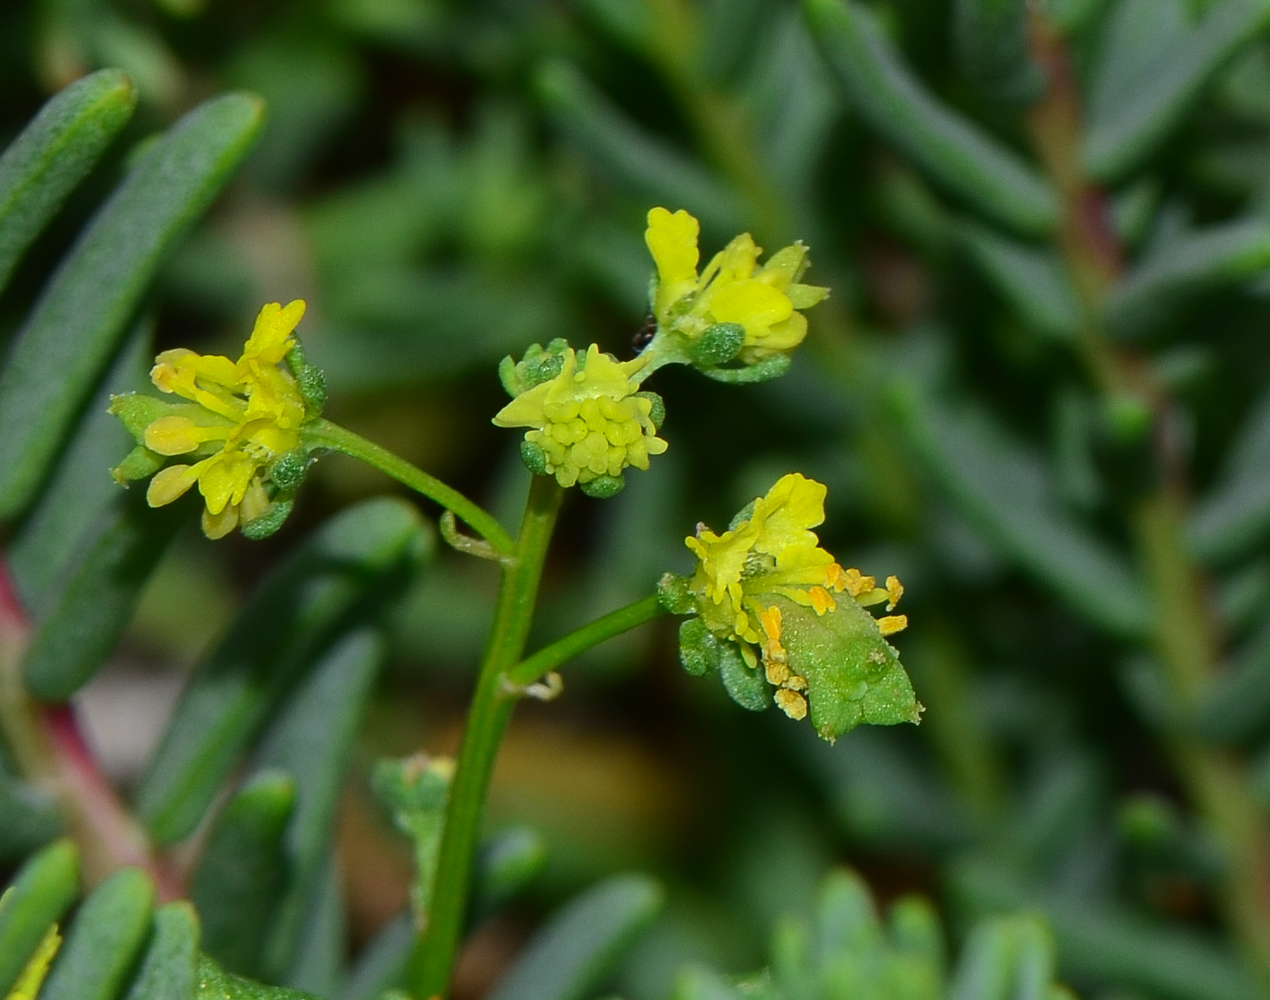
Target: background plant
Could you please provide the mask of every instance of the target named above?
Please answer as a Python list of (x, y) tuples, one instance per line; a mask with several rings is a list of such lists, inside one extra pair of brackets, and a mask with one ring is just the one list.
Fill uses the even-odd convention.
[[(568, 329), (621, 355), (644, 315), (648, 264), (639, 236), (648, 204), (687, 207), (704, 220), (709, 246), (747, 228), (767, 248), (801, 237), (814, 248), (815, 278), (836, 293), (812, 315), (812, 337), (785, 378), (747, 390), (671, 384), (673, 449), (614, 500), (576, 508), (587, 528), (548, 568), (541, 640), (639, 597), (663, 568), (681, 566), (684, 526), (725, 518), (794, 467), (830, 485), (829, 548), (851, 563), (894, 568), (908, 586), (905, 661), (928, 711), (921, 728), (856, 731), (831, 750), (770, 714), (745, 717), (675, 672), (671, 635), (654, 627), (588, 657), (563, 698), (513, 729), (492, 817), (536, 824), (550, 860), (524, 903), (475, 937), (471, 992), (493, 979), (501, 945), (559, 899), (618, 866), (655, 870), (667, 884), (667, 908), (613, 973), (624, 996), (664, 996), (683, 959), (737, 971), (767, 964), (766, 929), (783, 910), (806, 910), (830, 861), (850, 859), (885, 897), (913, 887), (938, 897), (954, 923), (1027, 905), (1049, 917), (1064, 977), (1085, 992), (1228, 998), (1259, 995), (1267, 962), (1262, 743), (1268, 707), (1264, 353), (1266, 4), (1249, 0), (1008, 3), (701, 3), (452, 4), (344, 0), (319, 5), (11, 4), (3, 13), (6, 131), (15, 135), (52, 88), (95, 66), (122, 65), (141, 97), (131, 125), (20, 263), (0, 305), (7, 330), (39, 321), (74, 345), (103, 344), (94, 366), (46, 353), (32, 383), (49, 394), (21, 411), (60, 431), (9, 433), (15, 411), (3, 410), (4, 449), (41, 440), (39, 461), (4, 452), (5, 482), (25, 475), (75, 502), (8, 500), (6, 557), (52, 669), (42, 698), (64, 698), (110, 654), (166, 524), (127, 508), (94, 471), (118, 461), (104, 421), (63, 446), (76, 405), (56, 401), (68, 383), (87, 393), (137, 317), (153, 317), (160, 345), (233, 342), (262, 301), (306, 296), (316, 308), (309, 354), (331, 377), (331, 414), (508, 512), (522, 480), (510, 440), (479, 429), (502, 402), (492, 374), (497, 358)], [(407, 508), (381, 500), (358, 512), (365, 548), (324, 561), (321, 533), (286, 570), (317, 579), (269, 652), (342, 712), (311, 724), (349, 735), (306, 780), (287, 748), (280, 693), (265, 691), (243, 719), (279, 719), (253, 759), (266, 772), (240, 792), (268, 805), (292, 866), (280, 905), (311, 913), (332, 884), (326, 842), (342, 760), (354, 762), (340, 840), (351, 931), (332, 916), (309, 926), (361, 945), (402, 898), (405, 864), (381, 878), (368, 865), (389, 849), (364, 789), (369, 760), (423, 746), (447, 751), (488, 608), (488, 577), (449, 553), (411, 572), (430, 535)], [(267, 98), (271, 123), (227, 194), (160, 265), (159, 252), (226, 176), (259, 111), (250, 100), (224, 97), (202, 192), (187, 190), (148, 252), (156, 283), (101, 280), (57, 313), (34, 302), (81, 223), (121, 178), (130, 147), (213, 93), (243, 85)], [(295, 518), (275, 541), (210, 550), (182, 535), (164, 557), (122, 647), (149, 664), (190, 664), (252, 579), (296, 549), (329, 512), (384, 487), (335, 462), (317, 469)], [(57, 830), (51, 810), (9, 783), (0, 831), (15, 862)], [(388, 669), (319, 668), (379, 644), (354, 627), (377, 585), (403, 592), (386, 622)], [(344, 969), (319, 963), (260, 975), (334, 996)], [(304, 827), (286, 790), (309, 779), (326, 788)], [(130, 569), (104, 590), (84, 556)], [(330, 696), (318, 678), (358, 675), (364, 687)], [(267, 591), (246, 632), (279, 623)], [(242, 663), (230, 631), (210, 660)], [(140, 807), (159, 778), (131, 775)], [(139, 842), (123, 828), (112, 842), (121, 853)], [(604, 797), (581, 779), (594, 761)], [(137, 346), (113, 384), (148, 353)]]

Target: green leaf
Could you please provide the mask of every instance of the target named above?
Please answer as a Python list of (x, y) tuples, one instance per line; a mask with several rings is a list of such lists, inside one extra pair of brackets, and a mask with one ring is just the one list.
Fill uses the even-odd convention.
[(321, 865), (308, 900), (292, 960), (284, 981), (289, 987), (327, 997), (334, 996), (345, 979), (345, 952), (348, 933), (343, 887), (344, 881), (333, 848)]
[(1107, 101), (1090, 123), (1084, 158), (1089, 173), (1103, 182), (1116, 182), (1144, 162), (1185, 118), (1195, 101), (1220, 69), (1270, 21), (1270, 3), (1265, 0), (1222, 0), (1212, 5), (1200, 25), (1154, 63), (1151, 72), (1143, 74), (1129, 93), (1119, 92), (1117, 101)]
[(90, 894), (78, 911), (40, 994), (40, 1000), (116, 1000), (144, 949), (151, 930), (155, 888), (148, 875), (137, 869), (126, 868), (115, 873)]
[(138, 493), (122, 506), (87, 551), (44, 620), (36, 630), (24, 657), (23, 677), (30, 691), (47, 702), (65, 701), (89, 681), (104, 664), (128, 626), (147, 580), (185, 519), (179, 507), (152, 510)]
[(612, 174), (638, 190), (653, 203), (688, 207), (710, 227), (734, 233), (743, 214), (735, 195), (699, 166), (630, 120), (624, 113), (612, 105), (579, 71), (565, 61), (546, 62), (538, 71), (535, 88), (550, 113), (564, 133)]
[(137, 164), (106, 204), (99, 210), (49, 282), (15, 340), (8, 362), (0, 375), (0, 481), (0, 518), (11, 517), (26, 506), (59, 451), (72, 420), (116, 350), (148, 285), (171, 246), (205, 210), (242, 161), (260, 129), (264, 108), (257, 97), (231, 93), (203, 104), (182, 118)]
[(1124, 560), (1063, 509), (1048, 469), (1032, 451), (1010, 439), (984, 415), (965, 405), (954, 407), (909, 384), (896, 393), (895, 402), (904, 429), (931, 473), (964, 513), (1001, 551), (1047, 585), (1088, 618), (1120, 636), (1140, 636), (1148, 630), (1152, 611), (1146, 589)]
[(142, 323), (120, 353), (85, 408), (78, 425), (30, 511), (17, 526), (6, 547), (6, 560), (25, 607), (36, 622), (45, 620), (85, 551), (95, 543), (122, 505), (126, 496), (108, 472), (130, 445), (129, 435), (108, 410), (112, 393), (140, 385), (152, 359), (149, 324)]
[(0, 994), (6, 996), (51, 925), (60, 922), (79, 895), (80, 867), (78, 851), (70, 840), (60, 840), (31, 857), (18, 872), (14, 881), (0, 898)]
[(546, 840), (537, 830), (527, 826), (519, 826), (502, 831), (483, 844), (475, 861), (473, 898), (471, 922), (475, 924), (493, 913), (515, 896), (540, 874), (546, 866), (548, 851)]
[(605, 976), (662, 908), (664, 894), (659, 885), (647, 876), (628, 874), (609, 878), (574, 899), (535, 935), (515, 964), (490, 995), (490, 1000), (582, 1000), (601, 986)]
[(1265, 474), (1270, 462), (1270, 392), (1263, 395), (1245, 418), (1216, 484), (1197, 504), (1189, 526), (1190, 547), (1199, 558), (1209, 562), (1227, 561), (1241, 556), (1260, 543), (1270, 531), (1270, 478)]
[(1230, 743), (1250, 741), (1265, 734), (1270, 727), (1270, 618), (1262, 623), (1261, 627), (1235, 651), (1231, 661), (1213, 681), (1196, 714), (1196, 726), (1205, 739), (1218, 743)]
[(230, 970), (246, 975), (259, 975), (261, 951), (289, 877), (283, 836), (296, 804), (297, 788), (294, 779), (282, 771), (259, 772), (238, 791), (214, 822), (188, 892), (203, 921), (203, 950)]
[(811, 723), (822, 738), (830, 742), (861, 724), (888, 725), (919, 722), (921, 709), (897, 652), (881, 635), (875, 618), (850, 598), (839, 599), (837, 609), (820, 616), (783, 597), (773, 596), (772, 601), (782, 612), (781, 641), (788, 653), (790, 670), (807, 678)]
[(383, 655), (382, 641), (374, 631), (361, 629), (340, 640), (323, 656), (266, 737), (259, 754), (259, 766), (281, 769), (296, 779), (299, 801), (285, 833), (284, 844), (288, 873), (287, 890), (271, 922), (262, 958), (266, 979), (292, 984), (303, 969), (296, 959), (306, 922), (320, 895), (321, 881), (329, 854), (337, 805), (356, 737)]
[(1139, 263), (1115, 286), (1107, 306), (1106, 323), (1115, 336), (1126, 338), (1148, 335), (1170, 318), (1179, 304), (1202, 291), (1261, 275), (1270, 265), (1270, 223), (1260, 219), (1245, 219), (1182, 237)]
[(1098, 41), (1097, 55), (1091, 70), (1087, 112), (1094, 121), (1116, 113), (1124, 100), (1186, 37), (1191, 27), (1191, 17), (1186, 0), (1120, 0), (1112, 6)]
[(15, 860), (23, 858), (61, 834), (64, 824), (56, 802), (37, 788), (27, 785), (8, 774), (0, 766), (0, 815), (4, 820), (0, 825), (0, 860)]
[(1012, 105), (1031, 105), (1042, 95), (1045, 82), (1043, 74), (1031, 59), (1028, 35), (1028, 10), (1025, 0), (956, 0), (953, 7), (953, 37), (961, 71), (987, 96)]
[(833, 72), (868, 122), (942, 185), (999, 222), (1024, 234), (1041, 235), (1050, 232), (1058, 221), (1058, 203), (1055, 194), (1035, 172), (1007, 148), (934, 98), (902, 62), (882, 35), (870, 11), (851, 0), (804, 0), (804, 10), (823, 54)]
[(286, 988), (265, 985), (227, 972), (206, 956), (200, 956), (198, 967), (198, 983), (197, 1000), (323, 1000), (315, 995)]
[(957, 231), (973, 257), (985, 274), (1030, 327), (1047, 336), (1062, 341), (1072, 341), (1080, 328), (1081, 318), (1079, 302), (1059, 258), (1051, 251), (1017, 242), (971, 222), (963, 222)]
[(149, 947), (129, 991), (121, 1000), (193, 1000), (196, 992), (199, 957), (199, 917), (189, 902), (179, 901), (164, 905), (154, 913), (153, 928)]
[(258, 589), (226, 635), (195, 674), (177, 706), (168, 729), (137, 794), (137, 810), (159, 843), (170, 843), (191, 833), (247, 748), (282, 701), (340, 634), (357, 622), (380, 612), (432, 546), (417, 510), (402, 501), (383, 498), (352, 507), (326, 522), (286, 563), (274, 571)]
[(1264, 995), (1235, 954), (1199, 932), (1166, 926), (1130, 911), (1074, 895), (1047, 892), (994, 863), (976, 861), (959, 865), (952, 873), (952, 887), (957, 901), (972, 912), (997, 912), (1027, 907), (1041, 912), (1052, 930), (1066, 975), (1108, 983), (1171, 1000), (1253, 1000)]
[(416, 937), (414, 915), (406, 912), (391, 920), (364, 949), (351, 970), (339, 1000), (379, 1000), (386, 991), (403, 987), (406, 981)]
[(64, 89), (47, 102), (34, 119), (0, 155), (0, 290), (5, 287), (18, 260), (131, 117), (138, 96), (132, 82), (119, 70), (107, 69), (85, 76)]

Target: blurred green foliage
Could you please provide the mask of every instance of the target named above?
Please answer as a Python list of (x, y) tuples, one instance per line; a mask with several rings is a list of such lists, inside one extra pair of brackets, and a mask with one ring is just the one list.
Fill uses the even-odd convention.
[[(718, 526), (783, 473), (798, 469), (830, 485), (824, 543), (843, 563), (902, 577), (911, 627), (896, 640), (927, 712), (920, 727), (853, 731), (832, 748), (773, 712), (753, 717), (678, 669), (673, 626), (661, 621), (590, 652), (568, 670), (562, 699), (522, 709), (505, 747), (490, 806), (491, 829), (522, 822), (539, 830), (548, 860), (514, 906), (476, 928), (456, 991), (486, 993), (544, 912), (618, 868), (653, 872), (666, 896), (638, 879), (589, 890), (614, 897), (609, 925), (579, 916), (605, 960), (591, 979), (557, 958), (549, 991), (521, 958), (498, 997), (583, 997), (609, 985), (627, 997), (1048, 997), (1053, 972), (1040, 923), (971, 925), (998, 913), (1032, 910), (1052, 928), (1060, 977), (1088, 997), (1236, 1000), (1264, 995), (1270, 976), (1270, 389), (1270, 4), (1262, 0), (521, 0), (19, 0), (0, 6), (0, 139), (7, 145), (57, 89), (102, 66), (128, 75), (90, 78), (120, 109), (50, 203), (25, 212), (20, 246), (1, 240), (0, 344), (44, 396), (19, 406), (0, 380), (0, 506), (7, 563), (36, 629), (28, 685), (57, 701), (98, 671), (138, 601), (122, 650), (151, 669), (194, 673), (151, 770), (121, 776), (159, 843), (189, 835), (230, 779), (246, 776), (217, 815), (252, 818), (234, 837), (213, 823), (194, 881), (204, 947), (230, 970), (327, 996), (372, 997), (398, 982), (410, 853), (367, 794), (372, 759), (452, 748), (491, 609), (489, 567), (433, 548), (429, 528), (395, 499), (350, 506), (389, 489), (382, 476), (337, 458), (317, 465), (284, 532), (262, 544), (178, 536), (164, 556), (103, 478), (124, 448), (89, 400), (138, 382), (147, 339), (217, 351), (240, 341), (262, 301), (308, 298), (305, 347), (330, 380), (330, 415), (459, 486), (511, 522), (526, 489), (516, 439), (488, 425), (502, 401), (497, 361), (560, 335), (626, 357), (648, 307), (644, 215), (654, 203), (693, 211), (709, 248), (746, 229), (768, 249), (802, 238), (813, 249), (811, 280), (834, 288), (785, 378), (739, 389), (668, 371), (660, 385), (671, 449), (610, 502), (569, 498), (531, 648), (647, 593), (663, 571), (690, 565), (682, 540), (698, 521)], [(935, 898), (967, 957), (953, 978), (917, 955), (899, 902), (886, 935), (857, 909), (838, 940), (800, 923), (832, 863), (849, 862), (885, 903), (913, 889)], [(130, 873), (102, 884), (78, 912), (109, 908), (116, 943), (69, 937), (48, 995), (83, 996), (67, 955), (140, 953), (153, 892)], [(60, 832), (57, 812), (0, 752), (0, 854), (14, 866)], [(67, 858), (44, 855), (45, 909), (16, 923), (0, 906), (0, 943), (29, 951), (76, 894)], [(259, 937), (234, 924), (226, 891), (287, 858)], [(195, 964), (199, 927), (182, 907), (156, 910), (150, 947)], [(173, 160), (192, 127), (213, 131), (221, 160)], [(260, 108), (231, 89), (263, 96), (268, 120), (239, 172)], [(278, 573), (304, 577), (303, 601), (279, 601)], [(120, 276), (118, 238), (149, 268)], [(153, 181), (166, 163), (189, 186), (177, 193)], [(129, 996), (161, 996), (143, 964)], [(0, 992), (19, 973), (0, 947)], [(15, 197), (0, 169), (0, 223)], [(11, 433), (33, 405), (40, 426)], [(242, 635), (270, 640), (245, 656)]]

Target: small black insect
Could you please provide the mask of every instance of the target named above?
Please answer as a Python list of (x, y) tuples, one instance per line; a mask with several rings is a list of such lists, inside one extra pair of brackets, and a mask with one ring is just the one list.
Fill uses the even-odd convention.
[(655, 316), (650, 313), (646, 317), (642, 325), (632, 338), (632, 349), (636, 355), (640, 354), (652, 341), (657, 331), (657, 322)]

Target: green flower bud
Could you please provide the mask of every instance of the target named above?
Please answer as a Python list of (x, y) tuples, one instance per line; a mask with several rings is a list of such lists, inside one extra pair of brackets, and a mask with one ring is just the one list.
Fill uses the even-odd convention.
[(262, 540), (276, 533), (283, 525), (293, 508), (295, 502), (289, 497), (285, 499), (275, 500), (264, 515), (253, 520), (243, 521), (240, 525), (240, 530), (245, 537), (251, 540)]
[(281, 455), (268, 469), (269, 477), (273, 484), (283, 493), (291, 493), (298, 489), (305, 479), (307, 471), (313, 460), (304, 449), (298, 448)]
[(613, 497), (623, 489), (625, 484), (623, 476), (601, 475), (578, 484), (583, 493), (593, 498), (600, 499), (607, 499)]
[(545, 450), (537, 444), (523, 438), (520, 445), (521, 459), (530, 472), (536, 475), (549, 475), (548, 466), (548, 459)]
[(680, 661), (685, 671), (694, 676), (703, 676), (718, 668), (722, 642), (714, 636), (698, 617), (692, 617), (682, 623), (679, 630)]
[(666, 411), (664, 401), (660, 395), (651, 391), (643, 391), (633, 394), (638, 398), (647, 399), (651, 405), (649, 417), (655, 429), (659, 431), (665, 419)]
[(712, 367), (731, 361), (737, 357), (746, 341), (746, 329), (741, 323), (717, 323), (707, 328), (689, 347), (689, 353), (694, 365)]

